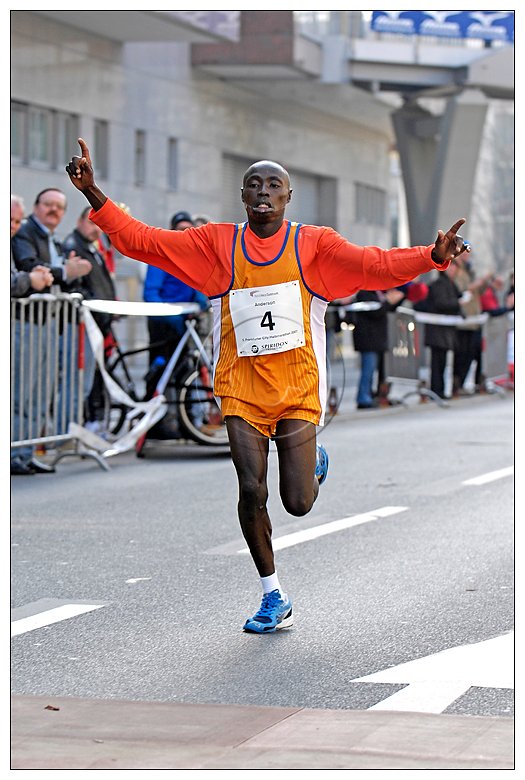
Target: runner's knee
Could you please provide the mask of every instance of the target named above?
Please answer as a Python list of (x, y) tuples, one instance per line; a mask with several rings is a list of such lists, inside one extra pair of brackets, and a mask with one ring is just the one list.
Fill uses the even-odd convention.
[(251, 510), (256, 511), (265, 509), (268, 497), (268, 489), (265, 481), (254, 479), (243, 480), (240, 485), (239, 496), (239, 504), (249, 515)]
[(291, 493), (286, 490), (281, 490), (281, 498), (284, 508), (291, 515), (300, 517), (306, 515), (311, 509), (315, 500), (315, 496), (313, 491), (309, 494), (305, 492), (297, 493)]

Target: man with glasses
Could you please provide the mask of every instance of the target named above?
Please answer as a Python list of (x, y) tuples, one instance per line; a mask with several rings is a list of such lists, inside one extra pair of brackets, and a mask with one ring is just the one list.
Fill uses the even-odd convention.
[(30, 272), (37, 265), (49, 266), (53, 277), (53, 283), (59, 285), (63, 291), (67, 291), (68, 287), (72, 281), (88, 274), (91, 270), (91, 264), (71, 251), (69, 258), (64, 258), (62, 248), (54, 235), (64, 216), (67, 205), (65, 193), (56, 188), (47, 188), (39, 193), (36, 197), (31, 215), (24, 221), (13, 239), (12, 248), (15, 264), (18, 270)]

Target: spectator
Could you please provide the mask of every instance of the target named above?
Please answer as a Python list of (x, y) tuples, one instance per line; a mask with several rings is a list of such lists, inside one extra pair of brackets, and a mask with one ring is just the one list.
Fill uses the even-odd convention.
[[(506, 314), (513, 309), (514, 303), (513, 296), (509, 301), (507, 295), (505, 303), (501, 303), (500, 296), (504, 286), (504, 280), (501, 276), (493, 275), (490, 279), (488, 284), (485, 290), (480, 297), (481, 309), (492, 317), (497, 317)], [(511, 306), (507, 305), (511, 302)]]
[(208, 215), (202, 214), (197, 214), (193, 216), (192, 221), (194, 226), (197, 227), (207, 224), (212, 221), (210, 217)]
[[(508, 331), (507, 360), (510, 386), (514, 389), (514, 326)], [(509, 311), (510, 312), (514, 313), (515, 283), (514, 270), (510, 273), (508, 288), (505, 295), (505, 304)]]
[(64, 193), (57, 188), (46, 188), (36, 196), (32, 214), (23, 222), (12, 240), (12, 252), (18, 270), (30, 271), (37, 265), (44, 265), (50, 267), (54, 284), (58, 284), (63, 291), (68, 292), (72, 281), (91, 272), (91, 264), (71, 252), (67, 258), (64, 257), (62, 247), (55, 237), (55, 232), (64, 217), (67, 205)]
[(338, 393), (334, 377), (332, 373), (331, 364), (337, 360), (337, 354), (340, 350), (338, 343), (338, 336), (341, 332), (341, 324), (345, 319), (341, 314), (341, 308), (349, 304), (352, 299), (352, 295), (332, 301), (328, 306), (325, 315), (326, 346), (327, 374), (330, 384), (328, 395), (328, 411), (332, 414), (336, 414), (340, 404), (342, 395), (342, 390)]
[[(447, 353), (455, 348), (455, 341), (456, 325), (425, 324), (425, 345), (431, 348), (431, 376), (430, 389), (441, 398), (445, 398), (445, 377)], [(457, 260), (453, 259), (450, 265), (435, 281), (430, 284), (427, 299), (423, 301), (424, 309), (430, 313), (458, 316), (462, 314), (459, 300), (462, 294), (454, 282), (458, 272), (459, 264)], [(421, 305), (416, 304), (416, 309)]]
[(412, 305), (421, 303), (428, 297), (428, 285), (424, 282), (422, 282), (420, 277), (418, 277), (414, 280), (395, 289), (403, 291), (404, 293), (406, 302), (412, 304)]
[[(150, 370), (146, 391), (146, 398), (151, 397), (158, 377), (153, 367), (156, 362), (161, 368), (170, 357), (185, 331), (186, 315), (164, 317), (148, 317)], [(202, 310), (208, 309), (209, 301), (204, 295), (165, 271), (154, 266), (149, 266), (145, 278), (143, 296), (145, 302), (167, 302), (171, 303), (184, 302), (195, 302), (199, 304)], [(194, 226), (189, 212), (179, 211), (171, 217), (170, 228), (176, 231), (182, 231)]]
[[(483, 384), (482, 363), (482, 325), (468, 322), (459, 326), (456, 331), (454, 352), (453, 387), (453, 396), (459, 396), (467, 393), (465, 384), (471, 365), (475, 360), (475, 391), (480, 392)], [(477, 317), (482, 311), (480, 299), (490, 280), (491, 274), (486, 275), (480, 279), (476, 279), (471, 263), (462, 258), (458, 265), (458, 270), (455, 283), (462, 295), (460, 301), (462, 313), (466, 318)]]
[[(100, 230), (98, 236), (94, 243), (97, 250), (103, 257), (107, 269), (113, 281), (116, 281), (116, 262), (115, 251), (111, 243), (109, 236)], [(116, 203), (124, 213), (130, 214), (130, 209), (124, 202)]]
[(515, 277), (514, 270), (510, 273), (509, 278), (508, 289), (507, 289), (505, 298), (506, 304), (509, 310), (514, 311), (514, 306), (515, 284)]
[(358, 409), (370, 409), (378, 407), (378, 401), (374, 398), (379, 394), (383, 377), (377, 376), (377, 390), (374, 390), (374, 380), (379, 369), (385, 353), (388, 348), (388, 312), (393, 311), (398, 307), (405, 296), (403, 291), (396, 289), (390, 289), (385, 292), (377, 290), (373, 291), (360, 290), (353, 300), (357, 302), (376, 304), (376, 307), (367, 311), (357, 311), (353, 313), (354, 330), (353, 331), (354, 348), (360, 355), (361, 366), (356, 400)]
[[(33, 416), (31, 422), (28, 417), (30, 393), (35, 400), (38, 387), (37, 377), (38, 353), (29, 349), (29, 343), (36, 343), (38, 326), (29, 322), (21, 323), (17, 316), (14, 323), (14, 341), (12, 353), (12, 369), (14, 377), (13, 410), (13, 426), (11, 437), (12, 441), (30, 439), (30, 432), (37, 430), (39, 421), (37, 415), (37, 403), (32, 404)], [(11, 246), (11, 298), (30, 296), (34, 292), (41, 292), (52, 284), (53, 278), (48, 267), (40, 265), (36, 266), (30, 271), (18, 271), (14, 263)], [(41, 463), (34, 457), (34, 447), (30, 444), (11, 449), (10, 475), (32, 475), (36, 473), (51, 473), (53, 468)], [(11, 195), (11, 240), (18, 231), (24, 217), (24, 202), (18, 195)], [(24, 384), (21, 388), (21, 375), (24, 375)], [(29, 377), (33, 377), (33, 382), (29, 383)]]
[[(98, 250), (97, 242), (102, 231), (87, 217), (91, 208), (87, 207), (80, 213), (75, 229), (64, 239), (63, 248), (67, 253), (73, 251), (76, 255), (89, 261), (92, 269), (90, 273), (73, 282), (71, 290), (82, 294), (85, 299), (116, 300), (116, 293), (113, 281), (103, 256)], [(85, 414), (86, 427), (95, 431), (102, 414), (102, 403), (103, 381), (100, 372), (96, 367), (94, 355), (88, 338), (86, 338), (84, 348), (84, 400), (86, 405)], [(93, 316), (105, 339), (111, 335), (112, 314), (94, 312)], [(66, 382), (67, 387), (71, 386), (71, 382)], [(66, 401), (66, 409), (70, 407)], [(76, 408), (76, 398), (73, 406)]]
[[(17, 269), (30, 271), (37, 265), (44, 265), (49, 268), (53, 277), (53, 286), (57, 285), (62, 292), (72, 292), (72, 285), (75, 280), (91, 272), (91, 263), (71, 252), (66, 259), (61, 243), (55, 238), (55, 233), (63, 218), (67, 207), (66, 195), (59, 188), (46, 188), (36, 195), (32, 213), (23, 223), (13, 239), (13, 254)], [(62, 375), (64, 362), (67, 351), (61, 337), (59, 343), (59, 395), (63, 390)], [(58, 414), (62, 404), (58, 403), (58, 409), (54, 409), (56, 433), (62, 433), (64, 423)], [(51, 366), (55, 362), (54, 345), (45, 357)]]

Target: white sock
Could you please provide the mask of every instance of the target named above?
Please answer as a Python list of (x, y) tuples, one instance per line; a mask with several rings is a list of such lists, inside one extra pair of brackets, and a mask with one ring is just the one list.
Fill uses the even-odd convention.
[(263, 589), (264, 594), (268, 593), (276, 589), (282, 594), (283, 594), (276, 571), (274, 573), (268, 576), (260, 578)]

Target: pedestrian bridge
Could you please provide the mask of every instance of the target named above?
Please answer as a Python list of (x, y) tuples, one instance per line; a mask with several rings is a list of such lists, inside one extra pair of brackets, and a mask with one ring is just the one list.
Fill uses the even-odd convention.
[[(363, 27), (360, 12), (349, 12), (350, 26), (322, 33), (297, 24), (300, 19), (291, 12), (241, 12), (239, 40), (192, 45), (192, 65), (275, 100), (298, 102), (339, 117), (378, 128), (391, 135), (399, 152), (406, 194), (411, 244), (424, 244), (439, 226), (451, 224), (460, 213), (468, 219), (486, 115), (490, 99), (514, 99), (514, 45), (481, 40), (445, 39), (375, 33)], [(358, 21), (359, 29), (352, 28), (352, 21)]]

